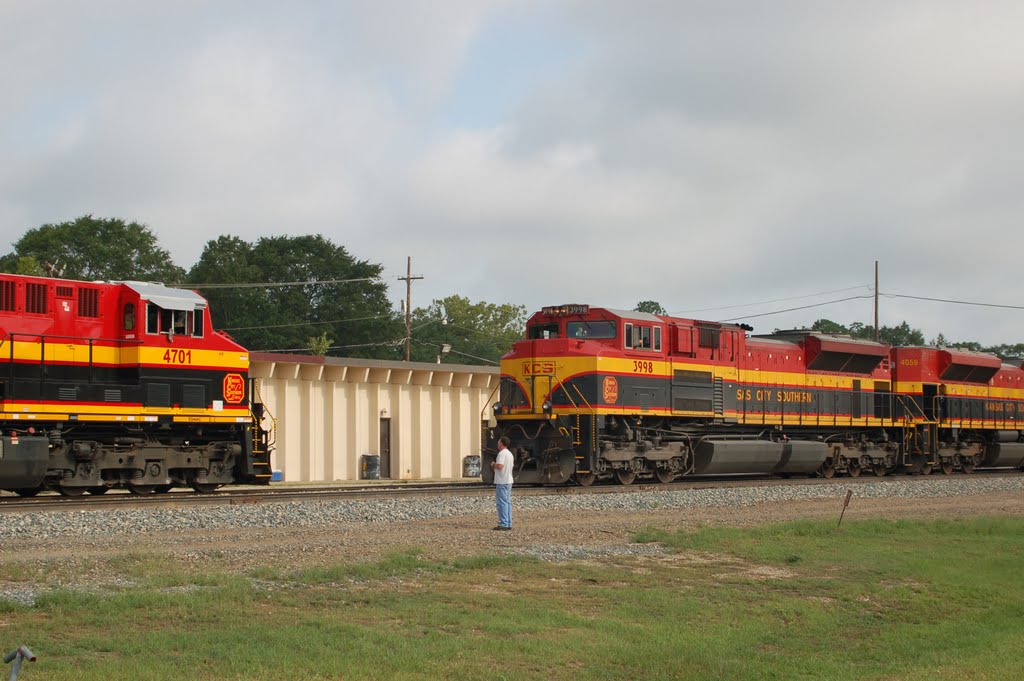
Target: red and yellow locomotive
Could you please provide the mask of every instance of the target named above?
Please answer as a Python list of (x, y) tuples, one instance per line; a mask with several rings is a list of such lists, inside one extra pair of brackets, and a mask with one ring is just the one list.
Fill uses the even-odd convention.
[(248, 352), (223, 333), (213, 329), (206, 301), (195, 292), (142, 282), (90, 282), (0, 274), (0, 487), (28, 496), (49, 488), (69, 496), (121, 487), (140, 493), (165, 491), (176, 485), (207, 492), (229, 483), (266, 483), (271, 480), (269, 435), (261, 426), (263, 411), (248, 377)]
[[(493, 408), (497, 426), (486, 431), (485, 465), (499, 435), (509, 435), (516, 454), (516, 482), (590, 484), (605, 477), (626, 485), (643, 476), (667, 482), (681, 475), (743, 473), (857, 475), (866, 469), (880, 475), (899, 470), (923, 473), (969, 471), (980, 465), (1020, 467), (1024, 462), (1024, 371), (987, 354), (935, 348), (898, 348), (845, 336), (796, 331), (751, 337), (750, 327), (578, 305), (549, 306), (529, 319), (525, 335), (502, 360), (499, 396)], [(491, 469), (483, 465), (485, 482)]]

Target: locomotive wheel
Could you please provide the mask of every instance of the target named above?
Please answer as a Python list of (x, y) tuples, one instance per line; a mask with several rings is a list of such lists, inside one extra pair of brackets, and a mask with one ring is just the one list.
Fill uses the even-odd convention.
[(42, 491), (42, 487), (34, 487), (32, 488), (20, 488), (13, 490), (18, 496), (25, 497), (33, 497), (37, 495)]
[(154, 491), (158, 494), (164, 494), (168, 492), (173, 489), (173, 485), (158, 485)]
[(921, 475), (930, 475), (933, 471), (933, 465), (926, 460), (922, 463)]
[(672, 482), (675, 476), (674, 472), (668, 469), (663, 469), (659, 468), (655, 470), (655, 477), (660, 483), (667, 484)]
[(887, 466), (883, 463), (874, 463), (872, 466), (872, 470), (874, 474), (878, 477), (883, 477), (887, 475), (888, 471)]
[(823, 478), (830, 479), (834, 477), (835, 473), (835, 464), (834, 459), (830, 458), (824, 461), (819, 468), (818, 472)]
[(153, 485), (129, 484), (129, 490), (132, 494), (139, 495), (148, 495), (156, 492), (158, 486)]
[(945, 458), (941, 460), (940, 466), (942, 473), (946, 475), (951, 475), (954, 470), (954, 464), (951, 458)]
[(619, 469), (615, 471), (615, 479), (618, 484), (625, 485), (630, 485), (636, 479), (636, 474), (634, 471), (626, 469)]
[(962, 461), (961, 465), (962, 471), (966, 474), (970, 474), (974, 472), (976, 467), (976, 464), (973, 457), (965, 457)]
[(88, 493), (92, 495), (101, 495), (106, 493), (110, 489), (105, 486), (94, 486), (87, 489)]
[(204, 494), (211, 493), (217, 490), (221, 485), (214, 483), (192, 483), (192, 489), (198, 493)]
[(589, 487), (595, 482), (597, 475), (591, 472), (592, 473), (578, 473), (574, 475), (575, 482), (579, 485), (583, 487)]
[(851, 459), (847, 461), (847, 471), (849, 476), (854, 478), (859, 477), (862, 471), (859, 460), (855, 459)]
[(63, 486), (58, 489), (59, 494), (63, 496), (70, 497), (77, 497), (81, 496), (85, 494), (87, 488), (83, 487), (63, 487)]

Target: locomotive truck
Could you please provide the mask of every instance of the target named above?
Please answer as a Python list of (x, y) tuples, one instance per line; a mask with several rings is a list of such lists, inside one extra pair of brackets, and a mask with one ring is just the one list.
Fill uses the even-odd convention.
[(588, 485), (603, 478), (627, 485), (639, 478), (668, 482), (686, 475), (771, 474), (782, 476), (909, 472), (918, 474), (969, 472), (980, 466), (1021, 468), (1024, 464), (1024, 369), (988, 354), (949, 348), (896, 347), (848, 336), (803, 330), (752, 336), (747, 326), (572, 304), (546, 307), (527, 320), (526, 335), (502, 358), (500, 381), (493, 406), (494, 424), (485, 427), (482, 472), (488, 484), (498, 437), (508, 435), (515, 457), (515, 482)]
[(0, 274), (0, 488), (30, 496), (47, 489), (69, 496), (126, 488), (137, 494), (162, 492), (181, 485), (204, 493), (232, 483), (267, 484), (271, 478), (271, 435), (263, 426), (264, 408), (248, 375), (249, 352), (212, 326), (207, 301), (195, 292), (147, 282), (92, 282)]

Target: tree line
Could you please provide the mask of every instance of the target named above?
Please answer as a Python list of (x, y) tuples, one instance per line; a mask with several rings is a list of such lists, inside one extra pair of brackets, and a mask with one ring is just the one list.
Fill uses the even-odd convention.
[[(394, 309), (388, 298), (382, 265), (359, 259), (321, 235), (261, 237), (252, 243), (231, 235), (208, 240), (198, 261), (187, 270), (176, 265), (147, 225), (116, 219), (102, 219), (87, 215), (73, 220), (29, 229), (0, 260), (0, 272), (84, 280), (118, 280), (152, 281), (197, 290), (209, 301), (214, 327), (225, 331), (250, 350), (287, 352), (396, 360), (405, 358), (406, 330), (404, 314)], [(410, 357), (412, 361), (494, 365), (523, 333), (527, 314), (524, 306), (475, 302), (454, 294), (411, 311)]]
[[(990, 353), (1003, 358), (1024, 358), (1024, 343), (985, 346), (980, 343), (972, 341), (949, 341), (942, 332), (928, 342), (920, 329), (912, 328), (907, 321), (895, 326), (880, 326), (878, 335), (879, 341), (894, 346), (922, 346), (927, 345), (943, 348), (955, 348)], [(827, 319), (817, 319), (812, 326), (812, 330), (828, 333), (846, 334), (856, 338), (875, 340), (875, 326), (857, 322), (845, 326)]]
[[(321, 235), (262, 237), (252, 243), (231, 235), (208, 240), (198, 261), (187, 270), (175, 264), (149, 228), (141, 223), (86, 215), (73, 220), (29, 229), (0, 260), (0, 272), (84, 280), (120, 280), (155, 281), (197, 290), (210, 302), (213, 323), (251, 350), (301, 353), (394, 360), (404, 359), (406, 340), (405, 317), (388, 300), (382, 265), (359, 259)], [(410, 311), (409, 351), (411, 361), (494, 365), (523, 334), (528, 314), (524, 305), (473, 302), (464, 296), (452, 295)], [(926, 344), (992, 353), (1004, 357), (1024, 357), (1024, 343), (985, 346), (973, 341), (948, 342), (942, 333)], [(879, 328), (879, 340), (895, 346), (926, 345), (923, 333), (905, 321), (896, 326)], [(874, 326), (857, 322), (848, 326), (820, 318), (810, 326), (815, 332), (847, 334), (856, 338), (875, 339)], [(666, 316), (666, 310), (655, 300), (642, 300), (636, 310)]]

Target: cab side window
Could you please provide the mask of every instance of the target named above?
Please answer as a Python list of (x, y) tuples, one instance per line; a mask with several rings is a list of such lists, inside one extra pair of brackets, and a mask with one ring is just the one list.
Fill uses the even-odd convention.
[(160, 331), (160, 315), (161, 309), (152, 303), (147, 303), (146, 310), (146, 334), (158, 334)]
[(648, 350), (661, 351), (662, 339), (662, 330), (660, 326), (643, 326), (630, 323), (625, 323), (625, 347), (628, 348)]
[(193, 312), (189, 314), (192, 316), (192, 336), (199, 338), (204, 337), (204, 323), (205, 315), (203, 309), (197, 309)]

